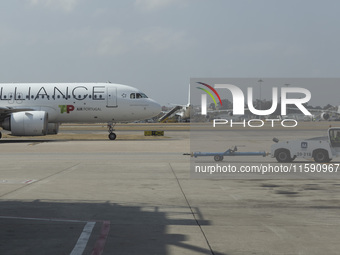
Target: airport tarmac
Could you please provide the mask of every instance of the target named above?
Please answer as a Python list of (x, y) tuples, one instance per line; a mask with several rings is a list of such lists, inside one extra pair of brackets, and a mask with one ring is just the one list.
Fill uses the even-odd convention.
[[(182, 154), (190, 151), (190, 137), (187, 125), (169, 129), (152, 124), (134, 128), (117, 128), (118, 141), (108, 141), (104, 128), (90, 127), (86, 136), (82, 127), (76, 127), (61, 129), (61, 134), (53, 137), (4, 139), (0, 144), (1, 155), (0, 180), (0, 254), (95, 254), (223, 254), (227, 255), (274, 254), (339, 254), (340, 245), (338, 236), (340, 232), (340, 181), (333, 179), (279, 179), (275, 180), (249, 179), (230, 180), (226, 179), (193, 179), (190, 175), (190, 157)], [(319, 123), (307, 123), (300, 130), (311, 130), (311, 136), (326, 136), (326, 127), (337, 123)], [(165, 137), (144, 139), (142, 132), (148, 127), (166, 129)], [(259, 132), (249, 141), (248, 148), (254, 148), (257, 139), (271, 138), (283, 132)], [(244, 139), (243, 134), (235, 131), (232, 136), (235, 141)], [(263, 158), (267, 162), (276, 162), (271, 158)], [(283, 133), (283, 137), (290, 137), (288, 133)]]

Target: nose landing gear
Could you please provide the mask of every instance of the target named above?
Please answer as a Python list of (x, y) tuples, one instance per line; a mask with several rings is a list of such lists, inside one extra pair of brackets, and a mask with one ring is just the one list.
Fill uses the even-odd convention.
[(116, 135), (113, 131), (114, 131), (114, 127), (116, 123), (110, 122), (109, 121), (108, 125), (107, 125), (109, 130), (108, 131), (109, 133), (108, 138), (111, 140), (115, 140), (117, 136)]

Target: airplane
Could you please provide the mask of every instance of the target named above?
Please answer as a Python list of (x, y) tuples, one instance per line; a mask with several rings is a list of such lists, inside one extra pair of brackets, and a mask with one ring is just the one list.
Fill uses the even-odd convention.
[(149, 98), (142, 92), (136, 88), (125, 85), (109, 83), (8, 83), (6, 84), (0, 84), (0, 126), (5, 130), (11, 131), (11, 135), (16, 136), (43, 136), (49, 134), (58, 134), (60, 123), (97, 123), (108, 122), (109, 140), (115, 140), (117, 135), (113, 132), (116, 122), (132, 122), (138, 120), (142, 120), (156, 116), (161, 110), (161, 106), (155, 101)]
[[(288, 107), (287, 109), (291, 112), (289, 115), (295, 115), (295, 119), (299, 118), (304, 120), (311, 121), (316, 121), (314, 120), (323, 121), (328, 121), (332, 119), (335, 115), (337, 120), (338, 119), (340, 115), (340, 105), (338, 106), (333, 106), (327, 109), (318, 109), (308, 108), (308, 111), (313, 114), (311, 115), (306, 115), (308, 116), (303, 115), (299, 109), (295, 108)], [(281, 112), (280, 115), (282, 118), (286, 118), (286, 116), (281, 116)]]
[[(336, 107), (332, 107), (333, 109), (320, 110), (314, 109), (309, 109), (310, 112), (315, 113), (315, 115), (318, 115), (318, 118), (321, 120), (330, 120), (332, 115), (339, 117), (340, 113), (340, 105)], [(337, 110), (334, 109), (338, 108), (337, 109)]]

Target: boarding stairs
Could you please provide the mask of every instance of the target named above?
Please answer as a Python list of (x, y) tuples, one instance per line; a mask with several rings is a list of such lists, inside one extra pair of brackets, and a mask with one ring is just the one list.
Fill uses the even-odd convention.
[(166, 113), (157, 120), (160, 122), (164, 122), (171, 116), (183, 107), (178, 105), (174, 107), (170, 110), (170, 111)]

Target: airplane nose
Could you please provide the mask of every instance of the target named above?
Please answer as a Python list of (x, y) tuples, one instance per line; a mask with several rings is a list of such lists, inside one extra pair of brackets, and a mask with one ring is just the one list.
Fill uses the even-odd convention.
[(160, 104), (155, 101), (153, 106), (152, 107), (153, 110), (156, 116), (158, 114), (162, 111), (162, 108)]
[(154, 116), (158, 115), (161, 111), (161, 105), (155, 101), (151, 99), (150, 108), (151, 113), (152, 111), (153, 116)]

